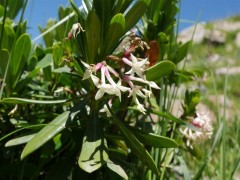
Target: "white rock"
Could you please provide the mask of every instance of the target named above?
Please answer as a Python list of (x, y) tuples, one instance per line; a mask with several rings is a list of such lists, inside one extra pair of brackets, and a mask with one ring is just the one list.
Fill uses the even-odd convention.
[(226, 75), (224, 74), (233, 75), (240, 74), (240, 67), (233, 67), (229, 68), (224, 67), (216, 69), (215, 73), (218, 75)]
[[(185, 29), (181, 32), (180, 33), (178, 37), (178, 41), (184, 43), (192, 39), (192, 35), (193, 37), (193, 42), (195, 43), (199, 43), (203, 42), (205, 35), (205, 25), (206, 23), (204, 22), (202, 22), (196, 25), (196, 27), (195, 34), (194, 31), (195, 26), (192, 26)], [(193, 35), (194, 32), (194, 37)]]
[(216, 29), (221, 30), (227, 32), (232, 32), (236, 31), (240, 29), (240, 22), (236, 22), (227, 20), (219, 20), (215, 22), (214, 21), (213, 28)]
[(235, 42), (236, 45), (239, 49), (240, 47), (240, 33), (239, 31), (236, 35)]

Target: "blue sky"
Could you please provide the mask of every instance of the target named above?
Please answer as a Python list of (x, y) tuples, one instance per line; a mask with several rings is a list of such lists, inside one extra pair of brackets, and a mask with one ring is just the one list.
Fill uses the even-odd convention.
[[(240, 14), (240, 0), (181, 0), (181, 6), (180, 19), (184, 20), (195, 21), (197, 20), (199, 15), (200, 15), (199, 21), (210, 21), (227, 17), (232, 16), (230, 15)], [(40, 34), (39, 33), (37, 26), (45, 26), (48, 19), (50, 18), (57, 19), (58, 15), (58, 7), (61, 5), (65, 7), (69, 5), (68, 0), (29, 0), (26, 10), (25, 17), (28, 21), (28, 25), (29, 29), (28, 31), (31, 35), (33, 39)], [(191, 25), (192, 24), (181, 21), (180, 25), (180, 29), (182, 29)], [(76, 4), (80, 6), (81, 0), (75, 0)]]

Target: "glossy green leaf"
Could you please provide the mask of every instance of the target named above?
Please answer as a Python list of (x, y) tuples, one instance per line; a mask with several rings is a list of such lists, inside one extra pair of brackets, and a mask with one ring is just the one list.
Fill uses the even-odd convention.
[(80, 10), (78, 8), (73, 2), (74, 1), (70, 0), (69, 1), (73, 9), (77, 15), (77, 16), (81, 16)]
[(106, 37), (104, 48), (103, 50), (105, 55), (109, 54), (115, 47), (116, 49), (117, 43), (118, 43), (120, 38), (124, 35), (125, 24), (125, 20), (124, 16), (120, 13), (114, 16), (111, 21), (110, 24)]
[(88, 11), (92, 10), (93, 2), (93, 0), (83, 0), (82, 3), (86, 6), (87, 10)]
[(36, 100), (32, 99), (18, 98), (13, 98), (9, 97), (11, 98), (5, 98), (0, 101), (2, 103), (20, 104), (55, 104), (64, 103), (68, 101), (70, 99), (54, 100)]
[(0, 52), (0, 59), (1, 57), (0, 64), (0, 76), (3, 78), (5, 74), (5, 72), (9, 58), (9, 54), (8, 50), (4, 49), (3, 48)]
[(96, 61), (95, 59), (98, 53), (98, 49), (100, 41), (101, 25), (98, 17), (94, 11), (90, 11), (88, 14), (85, 25), (86, 35), (87, 39), (88, 53), (88, 63), (96, 63)]
[(22, 7), (23, 7), (24, 3), (24, 0), (16, 0), (18, 1), (14, 0), (9, 0), (8, 3), (8, 7), (7, 16), (12, 19), (14, 19), (17, 15)]
[(174, 63), (177, 64), (183, 60), (187, 55), (189, 47), (191, 43), (191, 41), (189, 41), (179, 47), (176, 52), (174, 60)]
[(31, 40), (29, 35), (25, 34), (22, 34), (17, 41), (14, 49), (12, 55), (12, 57), (10, 65), (11, 69), (11, 74), (15, 76), (17, 76), (18, 75), (21, 70), (22, 72), (22, 70), (30, 52), (31, 48)]
[(193, 145), (193, 148), (192, 148), (188, 146), (187, 147), (188, 152), (189, 152), (195, 157), (199, 160), (201, 160), (203, 156), (203, 155), (202, 151), (201, 151), (199, 146), (197, 145)]
[(66, 66), (62, 67), (52, 70), (53, 73), (68, 73), (72, 74), (72, 69)]
[(28, 135), (16, 138), (8, 141), (5, 145), (5, 147), (8, 147), (17, 145), (24, 144), (30, 141), (33, 137), (34, 136), (37, 134), (31, 134), (29, 135)]
[(142, 162), (156, 174), (158, 174), (159, 173), (157, 167), (152, 158), (148, 152), (135, 136), (133, 135), (131, 131), (129, 131), (127, 127), (115, 116), (109, 106), (108, 108), (113, 116), (110, 120), (112, 120), (114, 123), (120, 130), (125, 139), (125, 140), (132, 151)]
[(162, 112), (157, 110), (151, 109), (148, 111), (150, 112), (157, 115), (164, 117), (167, 119), (182, 125), (186, 125), (186, 122), (178, 118), (167, 112)]
[(0, 5), (0, 17), (3, 17), (4, 15), (4, 7)]
[(43, 59), (40, 60), (37, 64), (35, 68), (36, 69), (46, 68), (47, 67), (52, 64), (53, 60), (53, 55), (51, 54), (46, 54)]
[(157, 135), (152, 133), (148, 133), (140, 130), (131, 128), (131, 132), (138, 138), (140, 142), (146, 145), (149, 145), (153, 147), (160, 148), (174, 148), (178, 147), (177, 143), (174, 140), (167, 137)]
[(27, 61), (31, 48), (31, 40), (29, 35), (25, 34), (24, 34), (20, 36), (16, 42), (15, 46), (11, 55), (11, 59), (10, 60), (8, 73), (7, 77), (7, 81), (6, 83), (12, 87), (14, 87), (19, 78), (23, 71), (24, 66)]
[(56, 135), (60, 132), (65, 128), (66, 121), (69, 119), (70, 111), (67, 111), (58, 116), (51, 122), (38, 132), (27, 144), (24, 148), (21, 155), (21, 159), (23, 159), (30, 154), (39, 148), (54, 137)]
[(163, 76), (168, 74), (176, 68), (175, 64), (170, 61), (166, 60), (162, 61), (153, 66), (148, 69), (147, 69), (145, 73), (146, 73), (147, 80), (157, 82), (159, 82)]
[(78, 161), (79, 166), (84, 170), (89, 173), (90, 173), (98, 169), (104, 164), (106, 163), (108, 159), (107, 148), (107, 143), (105, 139), (104, 140), (103, 129), (100, 119), (97, 116), (97, 114), (93, 114), (89, 120), (88, 118), (88, 124), (85, 135), (83, 139), (82, 149)]
[(16, 35), (13, 29), (13, 28), (8, 25), (5, 25), (4, 30), (4, 34), (2, 44), (2, 48), (4, 49), (6, 48), (10, 53), (13, 47), (13, 44), (16, 37)]
[(123, 170), (121, 166), (116, 164), (109, 159), (107, 162), (107, 167), (116, 173), (124, 179), (128, 179), (128, 177), (125, 171)]
[(150, 2), (150, 0), (138, 0), (130, 9), (127, 13), (125, 17), (126, 24), (125, 28), (125, 32), (126, 32), (131, 29), (134, 25), (136, 25), (140, 18), (142, 17), (146, 10)]

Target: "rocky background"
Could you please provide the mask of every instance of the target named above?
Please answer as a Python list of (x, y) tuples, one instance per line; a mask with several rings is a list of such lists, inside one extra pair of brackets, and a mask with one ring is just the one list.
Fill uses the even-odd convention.
[[(202, 78), (196, 80), (196, 86), (200, 87), (201, 90), (204, 97), (203, 102), (209, 107), (208, 111), (210, 111), (212, 115), (212, 119), (216, 119), (214, 115), (218, 114), (218, 108), (222, 116), (225, 108), (226, 112), (226, 120), (233, 120), (238, 118), (240, 114), (239, 110), (240, 104), (239, 98), (240, 94), (240, 23), (240, 15), (238, 16), (230, 17), (228, 18), (206, 23), (207, 22), (201, 22), (184, 30), (179, 34), (178, 41), (184, 43), (192, 39), (192, 46), (190, 47), (186, 61), (186, 66), (189, 70), (204, 69), (204, 73)], [(227, 91), (227, 97), (224, 99), (224, 87)], [(228, 76), (228, 81), (227, 86), (225, 83), (226, 76)], [(224, 106), (224, 100), (226, 100), (226, 104)]]

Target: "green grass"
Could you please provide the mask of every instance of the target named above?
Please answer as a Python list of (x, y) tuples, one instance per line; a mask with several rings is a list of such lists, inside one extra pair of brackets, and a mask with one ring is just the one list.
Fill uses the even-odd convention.
[[(203, 173), (203, 177), (214, 179), (238, 179), (240, 176), (239, 160), (240, 156), (239, 150), (240, 138), (239, 108), (240, 108), (239, 94), (240, 96), (239, 87), (240, 81), (239, 74), (228, 75), (226, 74), (215, 74), (216, 71), (221, 68), (225, 68), (240, 67), (240, 51), (236, 46), (234, 42), (236, 32), (227, 33), (226, 40), (226, 44), (215, 46), (209, 43), (194, 44), (189, 52), (191, 58), (189, 58), (186, 64), (186, 68), (190, 70), (193, 69), (201, 69), (205, 71), (205, 76), (201, 81), (203, 87), (204, 87), (202, 103), (203, 101), (215, 115), (217, 119), (214, 123), (214, 135), (218, 130), (222, 122), (223, 124), (222, 137), (215, 147), (206, 167)], [(192, 172), (197, 172), (204, 161), (204, 159), (201, 160), (194, 158), (189, 154), (183, 154), (188, 161), (187, 165)], [(206, 157), (210, 150), (214, 140), (214, 136), (213, 138), (199, 148), (204, 152), (203, 156)], [(222, 104), (218, 102), (210, 100), (209, 96), (220, 96), (221, 94), (224, 98), (224, 102)], [(231, 21), (240, 21), (240, 16), (236, 16), (228, 19)], [(218, 60), (210, 60), (212, 55), (219, 56)], [(226, 103), (227, 100), (231, 102), (231, 106), (229, 108)]]

